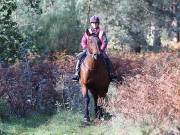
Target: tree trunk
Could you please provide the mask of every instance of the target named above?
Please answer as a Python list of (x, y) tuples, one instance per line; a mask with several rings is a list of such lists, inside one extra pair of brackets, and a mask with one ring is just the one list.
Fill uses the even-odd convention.
[(160, 33), (160, 29), (157, 21), (152, 21), (151, 23), (150, 32), (150, 36), (151, 34), (150, 39), (150, 44), (153, 48), (153, 50), (157, 50), (158, 52), (158, 48), (159, 50), (161, 46)]
[(91, 7), (91, 0), (88, 0), (88, 5), (87, 14), (86, 27), (87, 28), (89, 24), (89, 20), (91, 8), (90, 5)]
[(177, 14), (180, 13), (180, 10), (179, 12), (180, 9), (178, 9), (177, 8), (178, 3), (177, 0), (173, 0), (172, 6), (172, 10), (174, 14), (174, 17), (172, 22), (172, 26), (175, 32), (175, 34), (174, 41), (179, 42), (180, 42), (180, 33), (178, 29), (180, 28), (180, 23), (177, 17)]

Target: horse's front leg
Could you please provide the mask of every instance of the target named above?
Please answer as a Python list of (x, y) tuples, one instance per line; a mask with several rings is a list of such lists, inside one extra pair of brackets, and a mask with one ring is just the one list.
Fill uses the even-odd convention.
[(95, 114), (95, 118), (100, 119), (101, 119), (102, 115), (103, 115), (102, 112), (103, 98), (98, 97), (98, 95), (97, 94), (93, 94), (94, 100), (94, 106)]
[(88, 93), (88, 89), (86, 87), (82, 87), (82, 92), (84, 104), (84, 122), (89, 122), (90, 121), (89, 112), (88, 106), (89, 106), (90, 99)]
[(98, 97), (97, 102), (97, 111), (98, 109), (97, 114), (97, 118), (100, 119), (103, 117), (103, 107), (104, 101), (104, 97)]

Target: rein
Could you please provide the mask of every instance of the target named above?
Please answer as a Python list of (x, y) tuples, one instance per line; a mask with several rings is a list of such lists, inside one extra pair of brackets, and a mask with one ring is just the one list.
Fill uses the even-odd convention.
[[(97, 56), (98, 58), (98, 54), (95, 54), (91, 53), (88, 49), (87, 52), (87, 54), (86, 58), (88, 56), (92, 58), (93, 60), (98, 59)], [(91, 71), (95, 70), (93, 71), (98, 70), (96, 68), (92, 68), (88, 66), (88, 65), (84, 63), (84, 62), (83, 60), (82, 64), (86, 70), (91, 70)], [(99, 37), (95, 34), (90, 34), (91, 36), (96, 37), (99, 39)], [(99, 36), (99, 33), (98, 34)], [(89, 36), (88, 35), (88, 37), (89, 37)], [(99, 49), (99, 46), (98, 47)], [(82, 67), (82, 69), (83, 69), (83, 68)]]
[[(84, 69), (93, 71), (98, 70), (94, 68), (91, 68), (83, 62), (82, 65), (86, 68)], [(81, 68), (83, 69), (85, 68)]]
[[(97, 70), (94, 68), (90, 68), (86, 63), (85, 65), (84, 60), (82, 64), (87, 70)], [(87, 56), (89, 56), (93, 58), (94, 60), (94, 54), (91, 54), (88, 50), (88, 52)]]

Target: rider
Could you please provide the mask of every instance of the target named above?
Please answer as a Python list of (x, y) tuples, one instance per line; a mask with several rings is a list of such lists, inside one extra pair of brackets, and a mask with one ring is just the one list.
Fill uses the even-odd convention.
[[(103, 54), (107, 67), (109, 75), (111, 81), (117, 77), (113, 74), (113, 69), (112, 64), (110, 60), (105, 52), (105, 51), (107, 47), (108, 42), (106, 34), (103, 30), (99, 28), (100, 21), (98, 16), (95, 15), (90, 18), (91, 27), (88, 30), (90, 34), (95, 34), (98, 38), (99, 36), (99, 38), (101, 42), (101, 48), (100, 46), (101, 51)], [(77, 81), (79, 80), (80, 74), (80, 66), (83, 60), (86, 56), (86, 50), (88, 43), (87, 45), (88, 36), (86, 32), (85, 32), (81, 40), (81, 45), (83, 49), (83, 52), (79, 53), (78, 56), (78, 60), (76, 66), (76, 71), (72, 79), (72, 80)]]

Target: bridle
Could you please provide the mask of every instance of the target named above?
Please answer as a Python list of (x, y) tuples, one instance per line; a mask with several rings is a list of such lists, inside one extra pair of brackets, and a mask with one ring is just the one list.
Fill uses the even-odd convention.
[[(100, 53), (98, 54), (98, 53), (94, 54), (90, 52), (89, 49), (87, 49), (87, 56), (91, 57), (93, 60), (97, 60), (99, 56), (102, 55)], [(93, 69), (88, 66), (87, 64), (84, 63), (84, 60), (82, 64), (87, 70), (97, 70), (95, 68)], [(98, 46), (98, 50), (100, 47), (99, 44), (97, 43)], [(94, 35), (90, 35), (98, 38), (97, 36)], [(98, 41), (97, 42), (98, 42)]]

